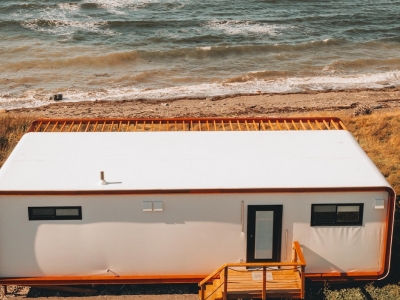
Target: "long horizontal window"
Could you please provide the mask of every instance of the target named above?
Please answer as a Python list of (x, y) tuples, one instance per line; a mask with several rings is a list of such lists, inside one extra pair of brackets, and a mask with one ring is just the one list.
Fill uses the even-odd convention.
[(363, 204), (312, 204), (311, 222), (311, 226), (341, 226), (362, 225), (363, 211)]
[(66, 206), (60, 207), (28, 207), (29, 220), (82, 220), (82, 208), (79, 206)]

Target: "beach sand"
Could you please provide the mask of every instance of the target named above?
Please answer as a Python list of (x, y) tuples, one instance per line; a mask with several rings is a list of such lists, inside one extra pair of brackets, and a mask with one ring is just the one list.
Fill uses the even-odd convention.
[(374, 111), (390, 111), (400, 109), (400, 88), (390, 88), (381, 90), (361, 90), (317, 92), (311, 91), (306, 93), (292, 94), (237, 95), (226, 97), (218, 97), (198, 99), (162, 100), (142, 100), (69, 102), (65, 101), (52, 102), (48, 105), (39, 107), (10, 110), (9, 113), (23, 113), (39, 117), (52, 118), (132, 118), (199, 117), (214, 117), (279, 116), (324, 115), (333, 115), (337, 116), (353, 114), (357, 111), (362, 111), (361, 107), (369, 107)]

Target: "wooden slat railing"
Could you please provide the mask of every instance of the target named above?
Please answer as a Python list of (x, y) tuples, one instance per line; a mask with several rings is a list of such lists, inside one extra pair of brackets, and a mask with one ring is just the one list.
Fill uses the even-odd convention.
[(223, 286), (223, 298), (224, 300), (228, 299), (228, 268), (243, 267), (258, 268), (262, 269), (262, 299), (265, 300), (266, 298), (266, 270), (272, 268), (279, 267), (277, 268), (287, 267), (298, 269), (301, 278), (300, 289), (300, 293), (302, 300), (305, 295), (305, 272), (306, 262), (303, 254), (299, 244), (296, 240), (293, 244), (292, 257), (292, 262), (279, 262), (257, 263), (227, 263), (223, 265), (216, 270), (199, 283), (200, 291), (200, 299), (205, 300), (205, 285), (209, 282), (219, 277), (223, 271)]
[(111, 132), (152, 131), (255, 131), (278, 130), (347, 130), (344, 124), (339, 118), (333, 117), (325, 117), (271, 118), (255, 117), (253, 118), (173, 118), (153, 119), (149, 118), (101, 119), (40, 119), (33, 122), (29, 129), (29, 132)]

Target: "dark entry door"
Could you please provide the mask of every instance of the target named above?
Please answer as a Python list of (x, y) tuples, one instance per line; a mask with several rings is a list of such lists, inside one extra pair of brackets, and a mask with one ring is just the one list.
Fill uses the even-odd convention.
[(282, 205), (248, 205), (248, 212), (247, 237), (247, 262), (279, 262), (280, 260), (281, 245), (282, 225)]

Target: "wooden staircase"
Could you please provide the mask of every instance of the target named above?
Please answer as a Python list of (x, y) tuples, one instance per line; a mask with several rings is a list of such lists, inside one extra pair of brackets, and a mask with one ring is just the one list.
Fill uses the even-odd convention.
[(206, 278), (199, 284), (200, 288), (199, 295), (199, 300), (220, 300), (249, 298), (260, 298), (264, 300), (270, 298), (304, 299), (305, 268), (306, 264), (300, 247), (297, 241), (293, 243), (292, 263), (230, 263), (222, 266)]

